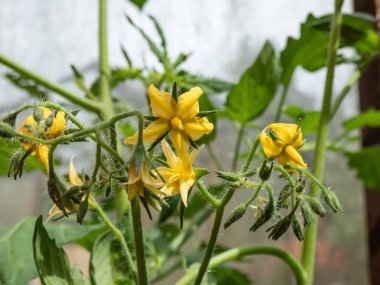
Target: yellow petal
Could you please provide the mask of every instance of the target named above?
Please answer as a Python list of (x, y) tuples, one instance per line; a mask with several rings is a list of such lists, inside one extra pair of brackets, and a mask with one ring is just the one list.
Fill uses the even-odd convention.
[(62, 214), (62, 211), (55, 205), (54, 204), (50, 210), (49, 209), (47, 220), (46, 218), (46, 222), (50, 221), (51, 219), (57, 215)]
[(132, 160), (132, 162), (130, 164), (128, 172), (128, 179), (127, 184), (130, 185), (137, 183), (140, 179), (141, 181), (141, 175), (140, 173), (136, 174), (135, 161), (136, 160)]
[(273, 132), (281, 139), (281, 143), (285, 145), (288, 145), (292, 143), (295, 138), (297, 134), (297, 130), (298, 126), (295, 124), (276, 123), (268, 125), (266, 129), (267, 130), (272, 129)]
[(278, 157), (278, 162), (283, 165), (293, 165), (298, 166), (302, 168), (307, 168), (307, 164), (303, 161), (302, 157), (296, 149), (292, 146), (288, 146), (286, 147), (285, 148), (284, 153)]
[(206, 117), (202, 118), (196, 117), (190, 120), (184, 121), (183, 120), (184, 132), (188, 137), (194, 141), (200, 139), (203, 135), (208, 134), (212, 131), (214, 127), (212, 123), (210, 123)]
[(175, 155), (173, 151), (165, 139), (161, 142), (162, 146), (162, 150), (167, 161), (170, 167), (171, 168), (173, 169), (177, 167), (180, 162), (179, 160)]
[(52, 114), (51, 110), (45, 107), (39, 107), (39, 110), (40, 108), (43, 112), (43, 118), (46, 119)]
[(175, 182), (165, 184), (165, 186), (160, 189), (161, 192), (168, 196), (172, 196), (178, 194), (180, 192), (179, 187), (179, 181), (175, 181)]
[(189, 144), (188, 139), (184, 133), (184, 132), (177, 130), (172, 128), (170, 131), (170, 137), (175, 149), (176, 149), (178, 154), (185, 152), (187, 152), (189, 148)]
[[(169, 131), (170, 127), (169, 125), (169, 121), (159, 119), (152, 122), (144, 129), (143, 134), (143, 142), (146, 143), (154, 143), (158, 138), (162, 137), (165, 133)], [(136, 132), (133, 136), (125, 139), (124, 142), (126, 144), (133, 144), (137, 143), (138, 136), (138, 132)]]
[(47, 145), (38, 144), (36, 147), (36, 151), (38, 158), (40, 161), (45, 167), (48, 172), (49, 170), (49, 165), (48, 158), (49, 146)]
[(181, 178), (180, 185), (180, 190), (181, 198), (185, 206), (187, 207), (187, 201), (189, 193), (188, 193), (190, 189), (193, 185), (195, 183), (195, 179), (191, 178), (190, 179), (182, 180)]
[(144, 190), (140, 189), (142, 188), (142, 184), (140, 182), (136, 182), (136, 183), (128, 185), (128, 200), (130, 201), (132, 200), (139, 194)]
[(181, 120), (184, 120), (194, 118), (199, 112), (199, 104), (198, 100), (200, 96), (201, 96), (203, 92), (201, 88), (197, 87), (193, 87), (195, 88), (192, 88), (187, 92), (179, 96), (177, 105), (176, 114)]
[(75, 186), (79, 186), (83, 185), (83, 181), (81, 179), (78, 175), (73, 162), (73, 157), (72, 157), (69, 164), (69, 172), (68, 174), (70, 185)]
[(54, 138), (58, 136), (63, 133), (64, 130), (66, 126), (65, 112), (59, 111), (54, 118), (52, 126), (48, 129), (49, 134)]
[(261, 132), (260, 137), (260, 142), (263, 148), (265, 155), (269, 158), (273, 158), (277, 157), (283, 152), (284, 148), (284, 147), (281, 142), (275, 141), (268, 135), (265, 132), (266, 129), (265, 129)]
[(34, 134), (35, 128), (37, 124), (32, 115), (30, 115), (23, 120), (17, 130), (18, 133), (31, 136), (32, 135)]
[(151, 84), (148, 89), (148, 93), (150, 100), (150, 105), (152, 110), (152, 114), (157, 117), (163, 119), (168, 120), (174, 116), (176, 103), (172, 97), (171, 93), (163, 92), (159, 91), (153, 84)]
[(203, 145), (198, 149), (193, 150), (190, 154), (190, 161), (192, 165), (199, 154), (203, 147)]

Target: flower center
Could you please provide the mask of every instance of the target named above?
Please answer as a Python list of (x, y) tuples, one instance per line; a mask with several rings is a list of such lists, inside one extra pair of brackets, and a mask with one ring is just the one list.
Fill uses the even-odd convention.
[(171, 126), (175, 129), (182, 131), (184, 130), (184, 126), (183, 128), (182, 121), (177, 117), (173, 117), (170, 121)]

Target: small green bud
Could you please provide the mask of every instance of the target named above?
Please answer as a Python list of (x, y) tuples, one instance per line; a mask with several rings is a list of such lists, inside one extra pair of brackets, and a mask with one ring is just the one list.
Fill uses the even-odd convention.
[(271, 231), (269, 235), (269, 238), (271, 238), (274, 240), (278, 240), (282, 235), (286, 233), (293, 221), (293, 219), (294, 215), (292, 214), (286, 216), (277, 222), (271, 229)]
[(273, 199), (270, 195), (269, 198), (269, 200), (267, 204), (264, 207), (264, 208), (254, 224), (251, 226), (250, 231), (255, 231), (268, 221), (271, 219), (275, 212), (275, 204)]
[(245, 172), (241, 174), (243, 177), (250, 177), (254, 176), (257, 172), (257, 170), (253, 168), (252, 169)]
[(88, 199), (83, 199), (85, 200), (81, 201), (77, 214), (77, 222), (80, 224), (82, 224), (88, 209)]
[(50, 128), (53, 124), (54, 120), (54, 116), (52, 114), (48, 116), (45, 121), (45, 127)]
[(270, 177), (272, 172), (273, 166), (273, 161), (268, 159), (264, 160), (260, 168), (259, 172), (259, 176), (262, 181), (267, 181)]
[(240, 204), (242, 205), (237, 206), (231, 213), (227, 219), (224, 224), (224, 229), (225, 229), (238, 220), (243, 217), (246, 212), (247, 208), (248, 207), (244, 204)]
[(34, 104), (33, 114), (33, 118), (37, 123), (41, 121), (43, 118), (43, 112), (40, 108), (35, 105)]
[(314, 222), (314, 218), (312, 210), (309, 205), (309, 204), (303, 201), (302, 200), (300, 207), (301, 211), (304, 221), (304, 226), (305, 228), (312, 224)]
[(294, 217), (292, 223), (292, 228), (295, 235), (299, 241), (303, 241), (304, 239), (304, 237), (302, 229), (301, 223), (298, 217)]
[(280, 190), (280, 193), (279, 193), (276, 205), (276, 209), (278, 210), (282, 208), (288, 209), (288, 197), (290, 196), (289, 193), (290, 186), (291, 185), (287, 184)]
[(235, 173), (231, 172), (216, 171), (217, 176), (222, 179), (231, 182), (239, 182), (241, 181), (241, 177)]
[(341, 204), (340, 203), (335, 193), (330, 190), (330, 188), (327, 188), (322, 191), (323, 195), (325, 201), (333, 211), (335, 213), (342, 210)]
[(319, 200), (319, 199), (312, 197), (307, 197), (306, 200), (310, 206), (314, 213), (315, 213), (321, 217), (327, 216), (326, 215), (327, 213), (323, 205), (322, 204)]
[(306, 180), (304, 179), (300, 179), (302, 180), (297, 181), (296, 188), (295, 186), (295, 191), (298, 193), (302, 193), (306, 185)]

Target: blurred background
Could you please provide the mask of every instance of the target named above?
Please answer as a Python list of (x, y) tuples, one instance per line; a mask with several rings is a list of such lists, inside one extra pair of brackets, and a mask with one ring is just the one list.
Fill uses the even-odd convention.
[[(193, 52), (184, 67), (191, 72), (211, 77), (216, 76), (232, 83), (237, 82), (244, 70), (250, 66), (266, 39), (270, 41), (278, 51), (285, 46), (288, 36), (298, 37), (299, 27), (309, 13), (319, 16), (333, 12), (333, 1), (305, 0), (284, 1), (278, 0), (176, 0), (151, 0), (145, 5), (143, 13), (127, 1), (119, 0), (109, 0), (109, 54), (111, 66), (120, 65), (124, 62), (119, 46), (124, 45), (136, 66), (156, 67), (158, 63), (141, 37), (125, 20), (124, 13), (128, 15), (149, 34), (155, 37), (154, 28), (146, 14), (152, 14), (158, 19), (166, 35), (169, 53), (174, 57), (181, 52)], [(93, 0), (68, 0), (64, 1), (24, 0), (12, 1), (0, 0), (0, 52), (47, 77), (74, 89), (70, 64), (75, 64), (90, 82), (95, 78), (97, 70), (98, 45), (97, 40), (98, 7)], [(344, 159), (332, 152), (327, 158), (326, 185), (330, 185), (337, 192), (345, 212), (321, 219), (317, 249), (317, 266), (316, 271), (318, 284), (368, 284), (366, 235), (362, 186), (348, 168)], [(33, 172), (16, 181), (9, 178), (0, 178), (0, 227), (10, 226), (27, 216), (46, 214), (51, 205), (46, 193), (46, 178), (43, 173)], [(303, 105), (305, 109), (316, 110), (320, 107), (323, 90), (325, 69), (312, 74), (298, 68), (290, 88), (288, 104)], [(248, 274), (254, 284), (292, 284), (291, 274), (286, 265), (274, 258), (254, 256), (249, 264), (237, 265)], [(248, 231), (253, 219), (252, 215), (246, 215), (243, 219), (226, 230), (221, 230), (220, 243), (229, 246), (240, 246), (250, 244), (272, 244), (263, 229), (255, 233)], [(222, 163), (231, 163), (235, 133), (231, 125), (222, 121), (218, 126), (218, 138), (212, 144)], [(29, 97), (0, 76), (0, 114), (4, 113), (30, 101)], [(116, 88), (115, 94), (128, 100), (134, 106), (146, 111), (144, 86), (140, 83), (130, 81)], [(61, 168), (65, 170), (71, 155), (75, 153), (75, 162), (78, 169), (85, 169), (91, 165), (93, 149), (86, 147), (74, 147), (62, 152)], [(341, 120), (357, 113), (357, 95), (354, 91), (344, 102), (331, 130), (338, 133)], [(73, 263), (78, 264), (86, 273), (89, 254), (79, 247), (69, 245), (67, 249)], [(290, 234), (274, 243), (300, 256), (301, 244)], [(340, 90), (353, 71), (344, 65), (337, 68), (334, 90)], [(208, 236), (212, 219), (198, 231), (198, 238), (202, 239)], [(249, 195), (242, 190), (229, 204), (233, 209), (240, 201)], [(345, 1), (343, 11), (352, 12), (352, 1)], [(223, 104), (224, 94), (212, 98), (215, 104)], [(205, 151), (201, 162), (214, 167)], [(89, 124), (91, 120), (81, 111), (79, 118)], [(275, 103), (267, 112), (268, 119), (272, 116)], [(9, 70), (0, 65), (0, 75)], [(58, 102), (64, 102), (59, 97), (52, 97)], [(306, 160), (310, 165), (310, 157), (306, 156)], [(9, 159), (0, 157), (1, 161)], [(258, 132), (252, 132), (252, 137)]]

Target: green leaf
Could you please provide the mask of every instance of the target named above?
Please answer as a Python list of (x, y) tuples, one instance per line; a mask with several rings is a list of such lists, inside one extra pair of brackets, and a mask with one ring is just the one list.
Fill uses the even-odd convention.
[(204, 93), (209, 95), (216, 94), (224, 92), (229, 91), (232, 85), (232, 84), (228, 82), (218, 78), (212, 77), (214, 78), (209, 78), (199, 75), (190, 74), (185, 71), (181, 71), (177, 83), (181, 88), (188, 89), (195, 87), (193, 86), (198, 86), (202, 89)]
[(34, 263), (32, 251), (33, 251), (32, 242), (32, 235), (34, 227), (35, 219), (30, 217), (24, 219), (15, 225), (10, 229), (6, 231), (6, 229), (2, 229), (2, 234), (0, 237), (0, 284), (4, 285), (25, 284), (29, 281), (37, 276), (37, 271)]
[(71, 270), (68, 258), (63, 249), (57, 246), (55, 240), (50, 238), (46, 230), (43, 225), (42, 216), (40, 216), (36, 221), (34, 234), (33, 237), (33, 249), (35, 261), (42, 284), (47, 285), (76, 285), (85, 284), (85, 282), (82, 278), (81, 274), (78, 274), (78, 269)]
[(242, 76), (238, 84), (234, 85), (228, 95), (226, 104), (227, 114), (231, 119), (238, 121), (243, 124), (260, 116), (266, 109), (274, 97), (278, 86), (279, 72), (280, 71), (278, 61), (274, 50), (272, 46), (269, 42), (266, 42), (252, 66), (247, 69)]
[(47, 101), (48, 99), (48, 95), (47, 91), (43, 89), (37, 84), (32, 80), (22, 75), (8, 73), (5, 75), (8, 80), (17, 87), (27, 92), (32, 98), (43, 101)]
[(90, 264), (90, 277), (92, 285), (110, 285), (114, 284), (113, 275), (113, 264), (111, 252), (112, 237), (108, 231), (97, 238), (94, 245), (92, 249)]
[(363, 181), (366, 187), (370, 188), (375, 189), (380, 193), (380, 177), (379, 173), (380, 165), (380, 146), (374, 146), (368, 147), (363, 149), (356, 152), (349, 152), (345, 153), (346, 157), (347, 157), (349, 166), (357, 171), (357, 177)]
[(296, 124), (301, 120), (301, 129), (303, 133), (316, 133), (318, 129), (320, 115), (320, 111), (306, 111), (301, 108), (297, 106), (289, 106), (282, 112), (288, 116), (292, 118)]
[(147, 0), (130, 0), (130, 2), (137, 6), (140, 10), (142, 10), (144, 5), (146, 4)]
[(369, 127), (380, 127), (380, 111), (374, 109), (370, 109), (362, 113), (357, 116), (345, 121), (343, 125), (347, 132), (358, 128)]

